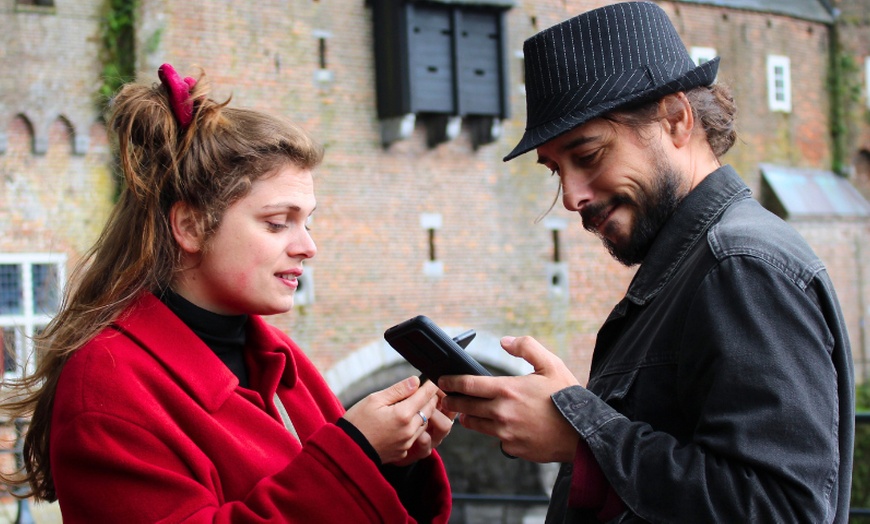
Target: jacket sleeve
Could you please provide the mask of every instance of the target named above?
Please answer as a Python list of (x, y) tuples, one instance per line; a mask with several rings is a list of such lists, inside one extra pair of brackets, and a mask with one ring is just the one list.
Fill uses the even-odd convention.
[[(452, 496), (445, 468), (441, 459), (434, 449), (431, 455), (408, 467), (398, 467), (381, 464), (376, 452), (367, 441), (365, 436), (349, 422), (340, 420), (345, 410), (320, 373), (307, 357), (287, 336), (279, 332), (279, 336), (287, 340), (290, 346), (297, 349), (294, 356), (298, 373), (328, 420), (334, 420), (362, 452), (368, 456), (369, 460), (383, 478), (395, 491), (406, 511), (419, 522), (447, 522), (452, 508)], [(389, 489), (385, 483), (380, 489)]]
[[(417, 522), (405, 509), (386, 481), (377, 479), (380, 475), (376, 466), (363, 456), (349, 437), (335, 425), (326, 425), (308, 439), (301, 452), (283, 468), (256, 484), (243, 501), (224, 501), (218, 485), (202, 478), (174, 452), (173, 447), (155, 437), (148, 429), (119, 418), (101, 413), (84, 413), (72, 420), (64, 429), (64, 438), (52, 442), (51, 457), (55, 479), (62, 487), (64, 523), (114, 522), (213, 523), (258, 522), (304, 523), (319, 522)], [(426, 506), (428, 522), (448, 522), (449, 490), (446, 508), (438, 492), (432, 493), (433, 504)], [(420, 462), (432, 470), (433, 478), (444, 474), (441, 462), (434, 459)]]
[[(820, 306), (820, 295), (828, 288), (813, 277), (805, 287), (785, 271), (771, 269), (766, 261), (749, 257), (734, 257), (726, 259), (706, 277), (692, 299), (680, 344), (676, 389), (684, 416), (698, 420), (690, 441), (682, 441), (643, 422), (629, 420), (590, 392), (578, 386), (554, 394), (556, 405), (587, 442), (609, 481), (630, 510), (618, 522), (829, 522), (835, 519), (839, 462), (839, 411), (838, 372), (832, 360), (836, 329)], [(748, 285), (733, 286), (735, 277)]]

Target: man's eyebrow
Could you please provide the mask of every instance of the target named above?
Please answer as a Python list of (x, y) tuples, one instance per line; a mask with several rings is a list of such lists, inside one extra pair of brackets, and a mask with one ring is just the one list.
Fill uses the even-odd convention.
[[(600, 139), (599, 134), (594, 136), (582, 136), (576, 137), (564, 144), (559, 148), (560, 152), (565, 152), (573, 149), (579, 146), (596, 141)], [(539, 156), (537, 163), (540, 164), (544, 164), (550, 160), (546, 157)]]

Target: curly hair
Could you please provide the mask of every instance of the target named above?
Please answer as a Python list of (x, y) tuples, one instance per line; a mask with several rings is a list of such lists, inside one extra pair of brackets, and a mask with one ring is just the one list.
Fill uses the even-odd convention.
[(34, 497), (50, 501), (57, 500), (49, 457), (49, 447), (54, 394), (63, 366), (72, 354), (109, 325), (143, 292), (159, 292), (167, 287), (180, 269), (181, 251), (172, 234), (168, 218), (171, 207), (178, 201), (190, 205), (199, 217), (206, 244), (218, 228), (228, 207), (249, 193), (255, 180), (270, 176), (288, 164), (310, 170), (322, 162), (323, 148), (290, 120), (264, 112), (229, 107), (230, 98), (223, 102), (212, 101), (203, 71), (190, 94), (194, 106), (193, 121), (185, 131), (178, 126), (164, 85), (126, 84), (112, 100), (107, 121), (124, 183), (121, 195), (100, 236), (75, 269), (58, 314), (35, 340), (38, 364), (34, 374), (3, 384), (6, 397), (0, 409), (14, 417), (31, 417), (23, 448), (24, 468), (0, 479), (14, 485), (28, 484)]

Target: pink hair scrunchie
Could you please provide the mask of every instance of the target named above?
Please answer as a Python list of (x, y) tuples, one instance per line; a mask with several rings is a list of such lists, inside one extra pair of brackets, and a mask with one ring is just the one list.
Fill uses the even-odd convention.
[(170, 105), (177, 120), (183, 131), (186, 131), (192, 121), (193, 113), (193, 102), (190, 97), (190, 90), (196, 85), (196, 80), (191, 77), (182, 78), (170, 64), (162, 64), (158, 70), (158, 75), (163, 85), (167, 87), (169, 94)]

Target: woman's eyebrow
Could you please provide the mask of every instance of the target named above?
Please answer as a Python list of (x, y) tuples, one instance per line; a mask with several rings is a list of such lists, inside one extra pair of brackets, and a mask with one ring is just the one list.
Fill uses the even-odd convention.
[(301, 211), (301, 207), (299, 205), (291, 203), (279, 203), (277, 204), (268, 204), (263, 206), (263, 210), (282, 210), (297, 211), (295, 212)]

